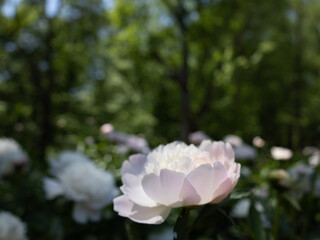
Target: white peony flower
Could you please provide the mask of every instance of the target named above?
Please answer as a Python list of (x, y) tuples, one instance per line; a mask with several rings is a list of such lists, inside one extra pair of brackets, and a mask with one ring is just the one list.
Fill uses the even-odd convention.
[(271, 152), (272, 158), (274, 158), (276, 160), (287, 160), (291, 158), (292, 158), (293, 154), (291, 150), (287, 148), (281, 147), (273, 147), (271, 148)]
[(191, 133), (188, 135), (188, 139), (190, 143), (197, 145), (199, 145), (202, 141), (206, 140), (210, 140), (210, 137), (205, 134), (205, 133), (201, 131), (198, 131)]
[(99, 168), (95, 165), (85, 156), (79, 153), (63, 152), (58, 160), (55, 161), (51, 160), (52, 166), (52, 172), (57, 179), (47, 178), (44, 179), (44, 187), (47, 199), (52, 199), (60, 195), (63, 195), (67, 198), (76, 202), (73, 212), (73, 219), (79, 223), (85, 223), (89, 220), (96, 221), (100, 220), (100, 212), (103, 207), (112, 202), (112, 200), (118, 193), (118, 189), (115, 187), (114, 178), (112, 174)]
[(5, 211), (1, 211), (3, 212), (0, 212), (0, 239), (3, 240), (25, 240), (26, 238), (26, 227), (24, 223), (17, 217), (10, 213)]
[(23, 151), (21, 147), (15, 140), (7, 138), (0, 138), (0, 176), (4, 176), (12, 174), (17, 170), (25, 168), (29, 162), (27, 154)]
[(174, 142), (169, 144), (160, 146), (147, 155), (136, 154), (131, 156), (128, 161), (124, 162), (121, 169), (123, 186), (121, 188), (123, 195), (114, 199), (114, 210), (118, 212), (121, 216), (127, 217), (136, 222), (151, 224), (160, 224), (166, 219), (172, 208), (210, 204), (215, 204), (220, 202), (227, 197), (238, 181), (240, 174), (240, 164), (234, 162), (234, 153), (230, 144), (221, 142), (212, 142), (207, 140), (202, 142), (199, 147), (178, 142)]

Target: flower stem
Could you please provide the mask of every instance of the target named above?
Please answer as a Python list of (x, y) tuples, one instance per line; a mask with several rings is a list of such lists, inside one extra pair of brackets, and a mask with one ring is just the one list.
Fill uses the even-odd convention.
[(183, 208), (182, 211), (177, 220), (174, 229), (174, 233), (173, 240), (187, 240), (189, 231), (188, 229), (189, 215), (189, 211), (191, 211), (187, 208)]
[(278, 230), (279, 219), (280, 207), (280, 197), (278, 191), (276, 194), (276, 201), (274, 217), (274, 221), (272, 230), (273, 232), (273, 236), (275, 240), (277, 240)]

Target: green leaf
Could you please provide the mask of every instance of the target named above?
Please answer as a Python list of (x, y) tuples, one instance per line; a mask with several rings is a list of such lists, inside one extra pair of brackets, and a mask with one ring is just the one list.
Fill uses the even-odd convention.
[(255, 206), (255, 202), (252, 198), (251, 201), (249, 212), (249, 225), (251, 232), (253, 238), (257, 240), (264, 240), (266, 239), (266, 235), (263, 226), (261, 215), (257, 210)]
[(240, 199), (245, 198), (249, 196), (250, 196), (251, 192), (246, 189), (247, 190), (237, 190), (233, 191), (230, 195), (230, 199)]
[(288, 194), (283, 194), (284, 199), (286, 199), (296, 210), (301, 211), (301, 207), (298, 201), (296, 201), (298, 200), (294, 198)]

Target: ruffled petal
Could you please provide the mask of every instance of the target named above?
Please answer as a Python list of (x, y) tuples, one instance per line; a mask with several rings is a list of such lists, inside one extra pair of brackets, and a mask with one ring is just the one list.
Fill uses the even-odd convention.
[(128, 173), (127, 173), (123, 175), (122, 180), (123, 184), (124, 184), (121, 188), (121, 189), (125, 195), (126, 194), (130, 200), (139, 205), (147, 207), (154, 207), (158, 205), (158, 204), (149, 197), (145, 192), (142, 187), (141, 183), (141, 179), (138, 177)]
[(63, 188), (59, 181), (58, 181), (54, 179), (45, 177), (43, 180), (43, 185), (47, 200), (48, 199), (52, 199), (58, 196), (63, 194), (64, 192)]
[(142, 185), (143, 189), (148, 196), (156, 202), (166, 206), (175, 207), (181, 206), (182, 200), (179, 194), (182, 188), (184, 181), (185, 175), (182, 173), (166, 169), (162, 169), (159, 176), (153, 173), (146, 175), (142, 180)]
[(121, 174), (123, 175), (127, 173), (138, 176), (144, 172), (144, 167), (146, 160), (146, 156), (141, 154), (134, 154), (129, 157), (129, 162), (128, 160), (124, 162), (121, 168)]
[(205, 204), (211, 201), (213, 196), (215, 192), (218, 188), (228, 177), (225, 167), (219, 162), (215, 162), (213, 166), (213, 167), (209, 164), (205, 164), (200, 166), (194, 170), (189, 173), (186, 178), (192, 186), (197, 192), (201, 199), (199, 203), (196, 204), (199, 205)]
[(130, 201), (128, 197), (124, 195), (121, 196), (114, 199), (114, 210), (119, 213), (120, 216), (127, 217), (134, 221), (139, 223), (152, 224), (159, 224), (163, 222), (168, 216), (171, 210), (172, 209), (165, 206), (150, 207), (146, 207), (140, 206)]

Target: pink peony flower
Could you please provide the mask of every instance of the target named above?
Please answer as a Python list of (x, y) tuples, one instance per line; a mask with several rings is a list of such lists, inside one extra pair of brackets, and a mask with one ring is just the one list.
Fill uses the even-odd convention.
[(123, 186), (120, 188), (124, 195), (114, 199), (114, 210), (118, 212), (120, 216), (127, 217), (136, 222), (150, 224), (160, 224), (166, 219), (172, 208), (184, 207), (218, 203), (225, 199), (235, 186), (240, 176), (240, 164), (234, 162), (234, 153), (230, 144), (221, 142), (212, 142), (208, 140), (202, 142), (199, 147), (178, 142), (174, 142), (169, 144), (160, 146), (147, 155), (138, 154), (130, 156), (129, 160), (124, 162), (121, 169)]

